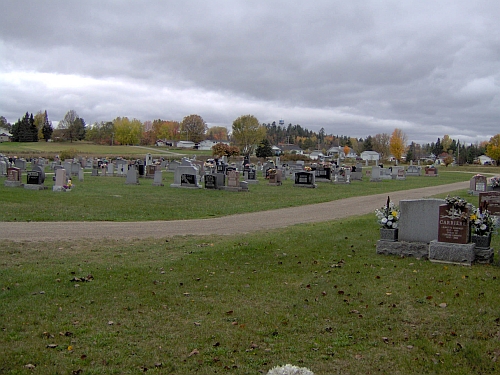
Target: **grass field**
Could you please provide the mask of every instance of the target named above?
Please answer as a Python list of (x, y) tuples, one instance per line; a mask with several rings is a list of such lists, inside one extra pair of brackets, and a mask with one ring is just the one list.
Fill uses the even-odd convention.
[[(238, 236), (189, 237), (131, 241), (113, 240), (37, 243), (3, 243), (0, 252), (0, 374), (137, 374), (146, 371), (155, 374), (264, 374), (273, 366), (290, 363), (311, 369), (315, 374), (498, 374), (500, 351), (500, 269), (497, 264), (468, 267), (435, 264), (422, 260), (380, 256), (374, 253), (379, 230), (372, 214), (362, 217)], [(492, 245), (498, 250), (500, 242), (496, 236)]]
[[(3, 185), (4, 178), (0, 178), (0, 221), (125, 221), (176, 220), (217, 217), (246, 212), (254, 212), (323, 202), (356, 196), (382, 193), (469, 180), (472, 174), (457, 172), (442, 172), (438, 178), (408, 178), (404, 181), (388, 180), (378, 183), (370, 183), (366, 176), (364, 181), (354, 181), (349, 185), (340, 185), (329, 183), (319, 183), (317, 189), (301, 189), (294, 187), (293, 181), (287, 179), (281, 187), (268, 186), (267, 181), (262, 178), (258, 184), (250, 185), (248, 193), (239, 193), (201, 189), (197, 190), (173, 188), (169, 187), (173, 180), (173, 173), (163, 172), (165, 187), (154, 187), (151, 179), (140, 179), (140, 185), (125, 185), (125, 177), (91, 177), (88, 173), (82, 182), (74, 181), (75, 187), (71, 192), (55, 193), (50, 189), (43, 191), (34, 191), (18, 188), (8, 188)], [(54, 183), (46, 180), (46, 185), (51, 187)], [(48, 180), (53, 177), (49, 175)]]

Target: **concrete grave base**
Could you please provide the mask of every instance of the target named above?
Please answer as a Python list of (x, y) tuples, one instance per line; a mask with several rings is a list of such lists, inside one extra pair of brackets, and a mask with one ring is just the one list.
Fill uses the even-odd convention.
[(52, 189), (52, 191), (58, 192), (62, 192), (69, 191), (72, 189), (67, 189), (62, 186), (53, 186)]
[(475, 255), (475, 244), (472, 243), (464, 244), (447, 243), (434, 240), (430, 242), (429, 249), (429, 260), (432, 262), (443, 263), (447, 263), (471, 266), (474, 261)]
[(429, 246), (427, 243), (417, 242), (391, 241), (378, 240), (376, 246), (376, 250), (377, 254), (386, 255), (394, 255), (402, 257), (413, 257), (419, 259), (427, 259), (429, 254)]
[(259, 180), (243, 180), (249, 184), (258, 184), (259, 182)]
[(43, 185), (31, 184), (25, 184), (24, 187), (25, 189), (32, 190), (45, 190), (49, 188)]
[(24, 185), (21, 182), (17, 181), (5, 181), (4, 184), (4, 186), (9, 187), (21, 187)]
[(493, 248), (483, 248), (475, 247), (475, 263), (484, 264), (492, 264), (494, 259), (494, 252)]
[(292, 186), (296, 187), (311, 188), (317, 188), (318, 185), (316, 184), (295, 184)]
[(178, 184), (170, 184), (170, 187), (176, 188), (180, 188), (195, 189), (200, 189), (203, 187), (201, 186), (193, 186), (195, 185), (191, 186)]

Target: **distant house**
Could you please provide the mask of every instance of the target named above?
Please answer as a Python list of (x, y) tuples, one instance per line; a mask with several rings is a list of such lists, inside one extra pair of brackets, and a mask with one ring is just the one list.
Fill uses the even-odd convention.
[(202, 150), (207, 151), (212, 150), (212, 147), (217, 144), (220, 143), (227, 144), (225, 145), (230, 145), (230, 142), (226, 141), (207, 140), (202, 140), (204, 141), (199, 142), (198, 146), (198, 150)]
[(293, 144), (285, 144), (279, 146), (281, 150), (282, 153), (287, 154), (294, 154), (301, 155), (303, 154), (303, 150), (297, 145)]
[(7, 132), (8, 131), (0, 130), (0, 143), (3, 142), (9, 142), (11, 140), (12, 134), (11, 134)]
[(281, 155), (282, 153), (282, 151), (280, 147), (273, 145), (271, 148), (274, 155), (277, 156)]
[(379, 161), (380, 159), (380, 155), (378, 152), (374, 151), (362, 151), (360, 155), (361, 159), (367, 161)]
[(176, 145), (176, 147), (181, 148), (193, 148), (195, 147), (195, 143), (191, 141), (178, 141)]
[(345, 156), (344, 153), (343, 147), (339, 146), (333, 146), (327, 150), (327, 154), (328, 156), (332, 156), (336, 158)]
[(489, 156), (483, 155), (482, 155), (478, 157), (479, 163), (482, 165), (493, 165), (494, 163), (493, 158), (492, 160)]
[(312, 152), (311, 152), (309, 156), (310, 159), (312, 160), (316, 160), (320, 159), (320, 160), (324, 159), (325, 155), (320, 150), (316, 150)]

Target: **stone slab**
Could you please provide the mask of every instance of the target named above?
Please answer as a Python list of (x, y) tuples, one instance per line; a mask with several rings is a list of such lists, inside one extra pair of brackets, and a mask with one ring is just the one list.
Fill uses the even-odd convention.
[(428, 259), (429, 251), (429, 247), (428, 243), (416, 242), (388, 241), (378, 240), (376, 246), (376, 253), (383, 255), (394, 255), (402, 257), (413, 257), (419, 259)]
[(439, 213), (439, 206), (445, 203), (445, 200), (441, 199), (418, 199), (414, 200), (401, 200), (399, 204), (401, 212), (399, 223), (399, 240), (409, 242), (420, 242), (429, 243), (430, 241), (438, 239)]
[(431, 241), (429, 245), (429, 259), (431, 262), (455, 264), (471, 266), (475, 258), (475, 245), (472, 243), (462, 244), (442, 242), (435, 241)]
[(49, 188), (43, 185), (33, 184), (25, 184), (24, 187), (25, 189), (30, 190), (45, 190)]

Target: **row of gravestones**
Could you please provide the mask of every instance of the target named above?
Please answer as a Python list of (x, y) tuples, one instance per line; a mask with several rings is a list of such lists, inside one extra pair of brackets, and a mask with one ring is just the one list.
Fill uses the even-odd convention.
[[(29, 171), (27, 171), (26, 178), (26, 184), (23, 183), (23, 178), (22, 169), (15, 167), (9, 167), (7, 170), (7, 178), (3, 184), (7, 187), (24, 187), (25, 189), (36, 190), (44, 190), (48, 187), (44, 185), (46, 177), (44, 169), (36, 165)], [(65, 169), (61, 167), (56, 169), (54, 179), (55, 183), (53, 187), (53, 191), (66, 191), (71, 185)]]
[[(387, 255), (409, 256), (426, 259), (436, 262), (470, 265), (474, 263), (489, 263), (493, 262), (494, 250), (488, 246), (479, 246), (472, 242), (470, 230), (468, 208), (463, 212), (459, 213), (442, 199), (419, 199), (415, 200), (400, 200), (400, 217), (396, 241), (378, 240), (377, 245), (377, 253)], [(500, 216), (500, 192), (481, 192), (479, 196), (480, 205), (486, 201), (491, 215)]]

